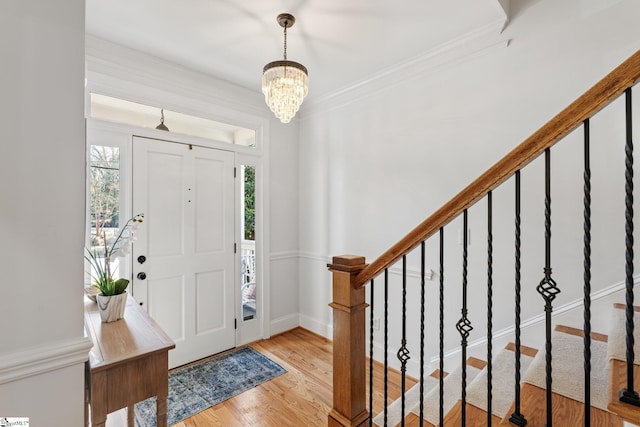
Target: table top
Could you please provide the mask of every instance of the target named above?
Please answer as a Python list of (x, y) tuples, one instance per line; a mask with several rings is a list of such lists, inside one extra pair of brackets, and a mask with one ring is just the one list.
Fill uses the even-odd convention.
[(175, 348), (175, 344), (171, 339), (133, 298), (129, 296), (125, 308), (124, 318), (114, 322), (102, 323), (97, 304), (85, 297), (85, 327), (94, 344), (89, 354), (90, 369), (94, 372), (105, 369), (156, 353), (166, 351)]

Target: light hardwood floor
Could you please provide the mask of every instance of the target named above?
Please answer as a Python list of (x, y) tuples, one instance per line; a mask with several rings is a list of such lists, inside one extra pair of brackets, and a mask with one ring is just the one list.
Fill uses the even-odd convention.
[[(286, 373), (174, 425), (174, 427), (212, 427), (216, 426), (233, 427), (318, 427), (327, 425), (327, 416), (332, 406), (332, 342), (300, 327), (282, 334), (251, 344), (255, 349), (263, 353), (286, 369)], [(383, 409), (382, 378), (382, 368), (378, 364), (375, 371), (374, 415)], [(400, 375), (396, 372), (391, 372), (389, 378), (389, 404), (400, 395)], [(108, 427), (118, 427), (126, 417), (122, 414), (111, 414), (108, 423)], [(407, 389), (416, 383), (413, 379), (407, 378)]]
[[(332, 405), (332, 342), (302, 328), (295, 329), (251, 345), (286, 369), (286, 373), (174, 425), (173, 427), (212, 427), (216, 426), (233, 427), (326, 427), (327, 417)], [(544, 390), (534, 394), (530, 389), (534, 386), (525, 385), (523, 389), (523, 414), (525, 410), (529, 421), (528, 426), (538, 427), (544, 425), (543, 404)], [(554, 394), (554, 423), (563, 426), (581, 425), (581, 407), (565, 411), (571, 400)], [(376, 363), (374, 379), (374, 416), (383, 409), (383, 370), (381, 365)], [(388, 404), (400, 396), (400, 374), (394, 371), (389, 373), (389, 389)], [(622, 424), (619, 419), (600, 419), (602, 411), (593, 409), (592, 414), (592, 425), (609, 427)], [(468, 425), (485, 425), (486, 414), (472, 407), (468, 411)], [(122, 427), (126, 425), (126, 414), (122, 411), (109, 416), (107, 427)], [(410, 414), (406, 426), (420, 426), (418, 418)], [(448, 416), (445, 425), (460, 426), (454, 414)], [(407, 389), (415, 384), (415, 379), (407, 378)], [(561, 415), (556, 413), (558, 408), (565, 408)], [(594, 339), (607, 339), (599, 336), (593, 336)], [(496, 418), (494, 426), (501, 422)]]

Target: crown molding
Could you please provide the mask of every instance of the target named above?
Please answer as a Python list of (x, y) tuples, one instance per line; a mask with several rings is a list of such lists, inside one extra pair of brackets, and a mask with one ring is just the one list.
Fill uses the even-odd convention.
[(500, 39), (499, 37), (506, 24), (508, 17), (505, 10), (505, 18), (494, 22), (436, 47), (412, 58), (375, 73), (365, 78), (323, 97), (311, 100), (301, 107), (299, 114), (301, 120), (307, 119), (317, 114), (353, 103), (396, 85), (401, 81), (411, 80), (425, 75), (429, 71), (455, 62), (473, 57), (488, 50), (507, 47), (509, 43), (509, 39)]
[(210, 104), (214, 99), (216, 104), (231, 109), (266, 118), (270, 118), (270, 111), (264, 108), (264, 99), (259, 92), (165, 60), (100, 38), (90, 34), (86, 34), (85, 41), (85, 58), (89, 83), (93, 80), (104, 80), (113, 83), (114, 79), (139, 84), (169, 92), (180, 94), (201, 102)]

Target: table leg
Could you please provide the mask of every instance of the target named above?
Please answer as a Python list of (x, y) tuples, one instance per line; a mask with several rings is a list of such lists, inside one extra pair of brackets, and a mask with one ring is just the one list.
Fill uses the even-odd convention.
[(156, 402), (157, 424), (158, 427), (167, 427), (167, 395), (161, 396), (159, 395)]
[(88, 360), (85, 364), (85, 376), (84, 399), (84, 426), (89, 427), (89, 406), (90, 400), (89, 396), (90, 380), (90, 373)]
[(156, 359), (156, 361), (159, 372), (162, 372), (162, 375), (158, 377), (157, 388), (156, 412), (157, 414), (157, 427), (167, 427), (167, 408), (168, 386), (168, 372), (167, 368), (168, 364), (168, 351), (159, 355)]
[(91, 427), (105, 427), (107, 412), (106, 404), (107, 400), (107, 393), (106, 372), (101, 372), (96, 374), (91, 375), (90, 391), (91, 413)]
[(131, 405), (127, 407), (127, 426), (130, 427), (135, 427), (135, 419), (134, 421), (135, 410), (134, 405)]

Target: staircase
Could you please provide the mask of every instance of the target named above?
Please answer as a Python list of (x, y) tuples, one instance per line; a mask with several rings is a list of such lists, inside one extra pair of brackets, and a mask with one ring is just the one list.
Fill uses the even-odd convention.
[[(584, 426), (583, 377), (573, 375), (574, 367), (582, 363), (581, 347), (584, 336), (582, 329), (560, 325), (555, 328), (552, 340), (555, 350), (553, 404), (555, 408), (553, 423), (559, 426)], [(616, 395), (610, 402), (609, 390), (618, 388), (619, 377), (610, 374), (609, 357), (617, 357), (621, 350), (609, 348), (607, 335), (592, 332), (593, 350), (598, 356), (592, 359), (592, 369), (598, 374), (592, 380), (591, 425), (605, 427), (623, 426), (623, 421), (634, 422), (628, 417), (615, 410), (618, 400)], [(522, 346), (522, 369), (524, 382), (521, 391), (522, 397), (520, 413), (527, 414), (527, 426), (544, 426), (546, 421), (545, 412), (540, 410), (545, 406), (544, 352)], [(495, 388), (493, 392), (491, 425), (511, 425), (509, 419), (516, 409), (510, 398), (514, 389), (515, 345), (510, 343), (492, 360), (496, 369), (493, 374)], [(464, 425), (471, 427), (488, 426), (488, 405), (485, 392), (487, 388), (487, 362), (470, 358), (467, 367), (473, 367), (470, 384), (467, 388), (466, 421)], [(459, 379), (459, 370), (452, 375), (445, 375), (445, 402), (448, 396), (449, 404), (444, 404), (443, 425), (461, 427), (462, 423)], [(439, 384), (430, 380), (429, 392), (425, 394), (423, 426), (439, 426), (438, 409)], [(407, 411), (404, 418), (406, 427), (420, 426), (417, 392), (420, 384), (415, 384), (406, 394)], [(388, 423), (384, 423), (385, 410), (372, 419), (375, 426), (403, 426), (399, 410), (401, 399), (397, 398), (386, 410)], [(624, 343), (624, 329), (612, 328), (612, 343)], [(624, 306), (616, 303), (614, 317), (621, 318), (620, 313)], [(611, 364), (621, 361), (612, 359)], [(640, 413), (632, 409), (631, 414)], [(607, 408), (613, 402), (614, 408)]]
[[(333, 408), (327, 417), (329, 427), (446, 425), (457, 426), (527, 425), (532, 426), (622, 426), (624, 422), (640, 426), (640, 372), (640, 346), (635, 326), (640, 319), (639, 311), (634, 305), (634, 184), (633, 125), (638, 120), (632, 113), (632, 89), (640, 79), (640, 50), (479, 177), (369, 265), (361, 255), (336, 256), (328, 267), (333, 275)], [(622, 156), (624, 179), (624, 217), (618, 220), (624, 233), (624, 259), (620, 262), (624, 279), (624, 304), (615, 304), (610, 310), (613, 317), (608, 335), (592, 331), (591, 241), (592, 225), (591, 164), (599, 160), (591, 158), (591, 120), (618, 97), (624, 102), (624, 115), (618, 120), (625, 143)], [(569, 254), (583, 263), (582, 277), (570, 277), (571, 284), (555, 283), (552, 250), (559, 242), (552, 239), (552, 175), (551, 160), (554, 146), (575, 130), (582, 135), (583, 145), (572, 159), (583, 166), (583, 216), (566, 220), (583, 222), (583, 251)], [(545, 190), (540, 206), (545, 218), (540, 231), (544, 244), (538, 246), (543, 264), (540, 283), (535, 287), (544, 304), (544, 344), (527, 347), (522, 332), (522, 309), (533, 302), (523, 301), (521, 231), (521, 170), (540, 156), (543, 163), (539, 186)], [(504, 227), (505, 212), (500, 212), (501, 221), (494, 224), (493, 191), (508, 184), (515, 190), (509, 230), (513, 230), (514, 270), (513, 287), (506, 293), (515, 296), (507, 311), (514, 313), (513, 342), (494, 353), (494, 314), (508, 308), (503, 294), (498, 307), (494, 307), (494, 292), (505, 292), (494, 285), (494, 227)], [(487, 351), (484, 361), (467, 353), (473, 350), (470, 345), (471, 332), (478, 327), (478, 320), (469, 315), (470, 298), (478, 298), (477, 270), (472, 290), (469, 285), (469, 216), (481, 210), (486, 226), (486, 323), (481, 324)], [(581, 308), (583, 321), (581, 325), (558, 326), (553, 305), (563, 286), (578, 286), (583, 293)], [(452, 273), (444, 237), (453, 220), (460, 224), (461, 263)], [(371, 414), (375, 356), (382, 362), (384, 396), (389, 406), (379, 414)], [(454, 328), (460, 336), (460, 367), (447, 374), (444, 369), (445, 345), (451, 351), (451, 339), (444, 336)], [(400, 366), (401, 390), (405, 390), (397, 401), (387, 399), (387, 374), (391, 369), (388, 355), (393, 354)], [(427, 285), (427, 247), (433, 263), (433, 252), (439, 253), (438, 291)], [(419, 284), (409, 296), (407, 257), (420, 260)], [(382, 313), (383, 330), (376, 335), (383, 343), (382, 355), (374, 347), (374, 313)], [(461, 318), (454, 324), (445, 320), (445, 295), (456, 294), (456, 301), (446, 300), (446, 312), (459, 311)], [(417, 379), (406, 375), (409, 360), (421, 369)], [(390, 268), (401, 271), (401, 281), (389, 280)], [(439, 368), (427, 375), (429, 361), (439, 361)], [(390, 323), (398, 327), (393, 332), (397, 342), (389, 343)], [(440, 313), (437, 321), (426, 316), (436, 310)], [(527, 291), (531, 292), (531, 278), (527, 276)], [(433, 332), (437, 326), (439, 338), (434, 342)], [(390, 310), (401, 317), (391, 319)], [(616, 127), (612, 120), (602, 121)], [(440, 351), (434, 355), (435, 343)]]

